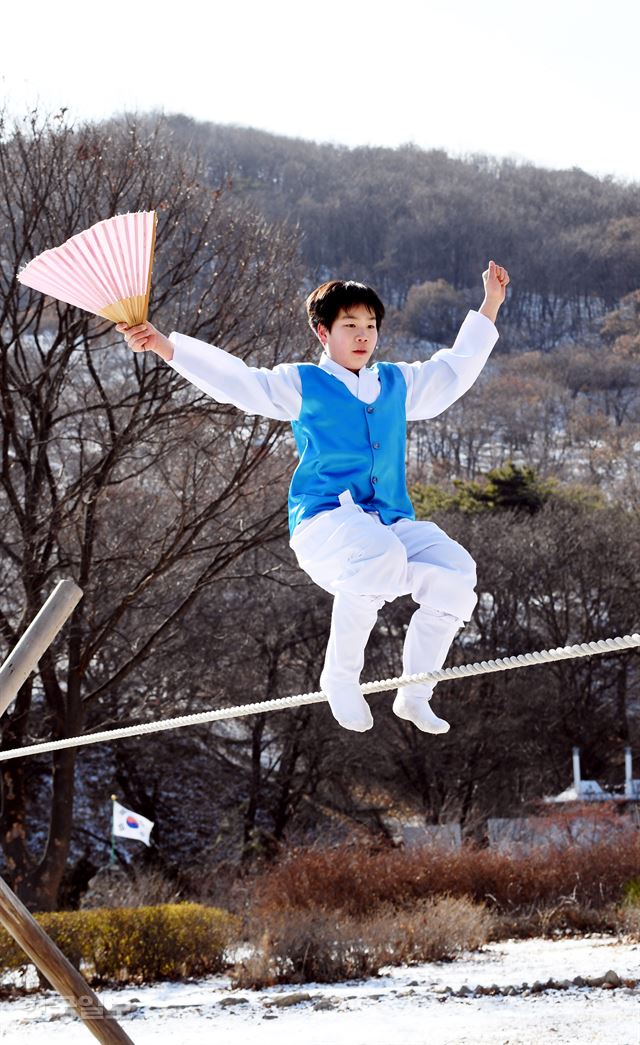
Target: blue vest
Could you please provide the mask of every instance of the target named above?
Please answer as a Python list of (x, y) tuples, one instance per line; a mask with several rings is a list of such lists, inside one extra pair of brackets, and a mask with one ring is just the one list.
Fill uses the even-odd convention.
[(388, 525), (402, 518), (414, 519), (415, 515), (406, 489), (405, 466), (407, 385), (401, 372), (393, 363), (378, 363), (377, 368), (381, 388), (375, 403), (368, 404), (358, 400), (338, 378), (314, 364), (298, 364), (302, 390), (302, 406), (300, 416), (292, 425), (300, 460), (292, 478), (289, 493), (289, 523), (291, 534), (301, 520), (339, 506), (339, 495), (348, 489), (354, 501), (366, 511), (378, 513), (383, 523)]

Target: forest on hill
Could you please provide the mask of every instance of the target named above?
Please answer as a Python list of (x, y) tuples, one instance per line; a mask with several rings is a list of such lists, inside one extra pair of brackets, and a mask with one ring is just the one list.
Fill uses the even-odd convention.
[(373, 284), (388, 304), (402, 311), (412, 288), (440, 280), (474, 300), (481, 289), (480, 274), (490, 256), (502, 259), (513, 277), (508, 300), (500, 315), (510, 348), (546, 348), (583, 335), (591, 322), (637, 288), (640, 262), (640, 184), (597, 178), (579, 169), (551, 170), (482, 155), (454, 159), (441, 150), (426, 151), (411, 145), (398, 148), (350, 148), (279, 137), (261, 131), (199, 123), (183, 116), (168, 117), (174, 140), (187, 154), (197, 150), (205, 159), (207, 181), (215, 186), (224, 184), (270, 220), (286, 222), (300, 229), (302, 254), (308, 280), (315, 284), (326, 278), (355, 278)]
[[(380, 350), (386, 358), (424, 358), (452, 339), (467, 309), (480, 306), (483, 268), (493, 256), (513, 277), (494, 355), (473, 390), (438, 419), (409, 426), (408, 473), (418, 514), (432, 518), (473, 553), (479, 564), (479, 605), (451, 655), (455, 663), (636, 631), (640, 493), (636, 450), (640, 444), (640, 186), (480, 157), (461, 159), (417, 149), (343, 149), (172, 117), (130, 116), (78, 127), (34, 114), (0, 133), (0, 375), (2, 456), (0, 470), (0, 656), (7, 655), (60, 577), (70, 576), (85, 590), (73, 618), (2, 720), (2, 747), (316, 689), (327, 635), (331, 600), (299, 571), (288, 545), (285, 504), (295, 451), (287, 425), (244, 415), (199, 393), (154, 356), (134, 356), (106, 323), (19, 286), (14, 274), (32, 256), (110, 214), (154, 207), (159, 216), (151, 321), (218, 344), (257, 366), (316, 357), (302, 307), (305, 290), (330, 274), (370, 280), (390, 305)], [(571, 746), (581, 746), (585, 775), (611, 785), (621, 782), (624, 744), (639, 742), (638, 657), (631, 653), (442, 685), (434, 702), (453, 721), (450, 735), (429, 738), (391, 715), (388, 695), (372, 698), (375, 730), (359, 737), (339, 729), (323, 706), (4, 763), (0, 833), (7, 877), (27, 903), (43, 908), (73, 902), (109, 849), (110, 794), (156, 822), (153, 849), (137, 856), (169, 869), (185, 862), (204, 875), (217, 866), (246, 868), (294, 843), (360, 836), (387, 838), (386, 816), (420, 814), (432, 823), (458, 820), (467, 836), (482, 839), (487, 815), (519, 815), (569, 783)], [(370, 642), (364, 678), (397, 675), (411, 602), (405, 598), (385, 607)]]

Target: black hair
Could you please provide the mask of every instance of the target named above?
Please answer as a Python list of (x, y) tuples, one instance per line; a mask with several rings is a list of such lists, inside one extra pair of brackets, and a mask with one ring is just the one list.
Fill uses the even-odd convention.
[(317, 287), (306, 299), (306, 307), (309, 324), (315, 332), (321, 322), (329, 332), (341, 309), (347, 310), (354, 305), (363, 305), (375, 315), (377, 329), (379, 330), (385, 313), (384, 305), (374, 290), (367, 285), (351, 280), (331, 280)]

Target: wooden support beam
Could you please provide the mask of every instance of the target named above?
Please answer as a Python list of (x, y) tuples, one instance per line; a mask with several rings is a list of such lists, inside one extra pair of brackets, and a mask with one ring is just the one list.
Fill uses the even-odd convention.
[(73, 611), (83, 594), (82, 590), (72, 580), (61, 580), (58, 584), (0, 669), (0, 716), (6, 710), (29, 675), (36, 667), (39, 660)]
[(81, 975), (68, 960), (36, 921), (28, 910), (0, 877), (0, 922), (47, 979), (70, 1004), (98, 1041), (105, 1045), (135, 1045), (106, 1009)]
[[(46, 978), (70, 1004), (98, 1041), (106, 1045), (135, 1045), (104, 1007), (81, 975), (62, 953), (4, 881), (0, 877), (0, 922)], [(84, 592), (71, 580), (62, 580), (58, 584), (12, 652), (0, 668), (0, 715), (6, 710), (27, 678), (75, 608)]]

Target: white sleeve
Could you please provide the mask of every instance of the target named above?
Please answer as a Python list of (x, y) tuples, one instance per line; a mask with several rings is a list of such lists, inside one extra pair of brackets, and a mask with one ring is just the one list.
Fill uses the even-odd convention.
[(297, 365), (292, 363), (278, 364), (274, 369), (251, 367), (239, 358), (213, 345), (174, 331), (168, 336), (174, 347), (174, 356), (168, 363), (172, 368), (202, 391), (219, 402), (232, 404), (248, 414), (256, 414), (280, 420), (296, 420), (299, 416), (302, 402), (301, 383)]
[(407, 420), (416, 420), (432, 418), (443, 412), (467, 391), (474, 383), (486, 363), (499, 335), (494, 323), (481, 313), (470, 309), (451, 349), (439, 349), (428, 361), (411, 363), (401, 362), (396, 364), (401, 370), (407, 384)]

